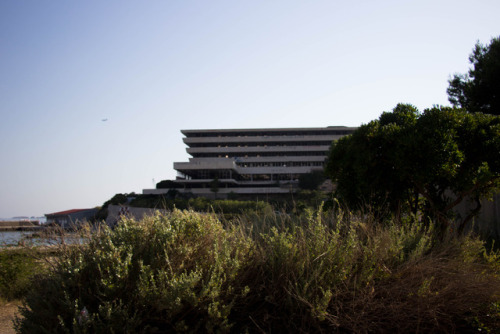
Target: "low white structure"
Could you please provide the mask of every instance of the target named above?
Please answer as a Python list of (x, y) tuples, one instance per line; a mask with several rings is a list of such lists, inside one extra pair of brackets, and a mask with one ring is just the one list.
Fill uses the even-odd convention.
[[(274, 194), (289, 193), (297, 188), (299, 176), (317, 170), (323, 169), (332, 141), (336, 140), (355, 131), (355, 127), (332, 126), (321, 128), (289, 128), (255, 129), (182, 130), (184, 143), (188, 146), (187, 151), (192, 157), (186, 162), (174, 162), (174, 169), (178, 171), (178, 176), (175, 182), (179, 187), (178, 192), (189, 192), (199, 196), (214, 196), (216, 191), (218, 197), (225, 197), (231, 193), (242, 195)], [(144, 189), (143, 194), (159, 194), (166, 193), (170, 189)]]

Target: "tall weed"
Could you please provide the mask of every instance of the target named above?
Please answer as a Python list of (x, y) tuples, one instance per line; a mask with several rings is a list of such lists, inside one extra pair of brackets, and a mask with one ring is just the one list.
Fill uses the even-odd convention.
[(34, 274), (42, 269), (41, 263), (37, 262), (37, 258), (33, 252), (28, 248), (6, 248), (0, 250), (0, 301), (10, 301), (15, 299), (19, 299), (25, 296), (30, 288), (31, 284), (30, 279)]
[(264, 207), (221, 222), (216, 215), (174, 210), (171, 214), (148, 217), (140, 221), (125, 219), (113, 230), (105, 227), (91, 234), (88, 244), (66, 249), (51, 271), (33, 281), (35, 288), (28, 296), (16, 326), (20, 333), (52, 332), (94, 333), (215, 332), (425, 332), (491, 329), (499, 324), (498, 303), (500, 299), (499, 254), (486, 251), (482, 241), (472, 236), (437, 239), (432, 224), (426, 227), (410, 216), (404, 222), (390, 222), (380, 226), (369, 216), (356, 216), (347, 211), (302, 210), (300, 214), (289, 214)]
[(24, 318), (17, 320), (17, 329), (24, 334), (38, 331), (87, 333), (105, 332), (204, 331), (228, 331), (230, 327), (227, 317), (236, 299), (244, 297), (246, 290), (235, 284), (241, 266), (250, 249), (249, 241), (244, 238), (234, 238), (230, 230), (223, 229), (221, 224), (214, 216), (184, 211), (175, 211), (169, 215), (148, 217), (140, 221), (125, 219), (113, 231), (104, 226), (86, 245), (69, 249), (60, 259), (58, 265), (52, 273), (35, 281), (36, 289), (26, 300), (26, 305), (21, 309)]

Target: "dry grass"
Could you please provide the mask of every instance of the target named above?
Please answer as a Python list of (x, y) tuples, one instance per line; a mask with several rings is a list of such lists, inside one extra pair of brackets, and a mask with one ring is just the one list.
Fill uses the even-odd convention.
[[(395, 332), (400, 333), (404, 332), (415, 333), (450, 332), (473, 330), (475, 316), (488, 314), (491, 304), (498, 300), (500, 292), (500, 282), (498, 277), (491, 273), (486, 265), (474, 263), (467, 264), (448, 257), (441, 257), (433, 255), (414, 263), (405, 265), (391, 275), (389, 279), (379, 281), (354, 294), (349, 288), (340, 295), (336, 304), (337, 322), (340, 327), (356, 333), (363, 333), (372, 332), (376, 333)], [(483, 322), (484, 327), (499, 328), (498, 319), (490, 318), (492, 323), (488, 324)]]
[[(18, 324), (21, 333), (27, 333), (40, 328), (51, 332), (75, 331), (82, 332), (137, 331), (148, 326), (160, 331), (211, 332), (317, 332), (368, 333), (409, 332), (413, 333), (493, 331), (500, 326), (500, 313), (494, 307), (500, 300), (500, 255), (487, 253), (481, 241), (471, 236), (443, 240), (434, 237), (432, 226), (427, 228), (410, 219), (405, 222), (377, 224), (369, 217), (356, 217), (343, 212), (325, 214), (319, 209), (299, 216), (267, 212), (242, 216), (235, 221), (221, 223), (215, 215), (176, 211), (172, 215), (149, 217), (141, 221), (125, 220), (114, 230), (94, 231), (93, 239), (81, 248), (60, 246), (61, 256), (29, 297)], [(77, 319), (84, 306), (89, 312), (88, 322), (81, 326)]]
[(13, 301), (5, 303), (0, 302), (0, 334), (14, 334), (15, 332), (13, 322), (18, 311), (18, 307), (21, 305), (20, 301)]

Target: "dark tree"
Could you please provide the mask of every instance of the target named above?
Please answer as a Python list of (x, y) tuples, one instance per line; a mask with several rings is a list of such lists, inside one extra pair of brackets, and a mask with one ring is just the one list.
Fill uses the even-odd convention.
[(398, 214), (402, 212), (421, 212), (427, 217), (431, 217), (444, 229), (454, 217), (454, 207), (466, 200), (474, 202), (475, 206), (460, 219), (458, 227), (460, 232), (479, 210), (481, 206), (480, 200), (489, 197), (500, 188), (500, 117), (481, 113), (468, 113), (460, 109), (440, 107), (425, 110), (421, 115), (413, 106), (400, 104), (391, 112), (383, 113), (379, 119), (362, 126), (351, 135), (342, 138), (333, 144), (327, 163), (326, 172), (337, 185), (336, 193), (339, 199), (353, 209), (363, 209), (370, 208), (383, 212), (388, 211)]
[(316, 190), (325, 180), (326, 179), (322, 170), (316, 170), (314, 171), (309, 172), (311, 173), (301, 174), (299, 177), (299, 187), (300, 189), (309, 190)]
[(407, 190), (411, 188), (410, 181), (403, 176), (410, 164), (406, 159), (409, 152), (413, 151), (413, 141), (410, 134), (414, 132), (414, 127), (419, 114), (417, 109), (410, 105), (399, 104), (392, 112), (384, 112), (379, 119), (363, 125), (351, 135), (342, 138), (332, 144), (325, 171), (336, 185), (336, 195), (341, 201), (352, 209), (367, 209), (374, 210), (376, 214), (383, 214), (386, 210), (399, 211), (404, 205), (414, 205), (414, 193)]
[(214, 198), (217, 199), (217, 193), (218, 193), (220, 188), (219, 187), (219, 180), (216, 176), (210, 183), (210, 191), (214, 193)]
[(156, 189), (175, 189), (183, 187), (178, 183), (172, 180), (165, 180), (158, 182), (156, 185)]
[(489, 45), (482, 45), (478, 41), (469, 59), (472, 66), (466, 74), (455, 74), (449, 81), (449, 87), (447, 90), (449, 100), (454, 106), (458, 106), (470, 112), (479, 112), (500, 115), (500, 36), (492, 39)]

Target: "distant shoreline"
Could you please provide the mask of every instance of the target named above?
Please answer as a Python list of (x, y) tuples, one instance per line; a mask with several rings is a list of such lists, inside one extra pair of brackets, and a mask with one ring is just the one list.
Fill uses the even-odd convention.
[(22, 220), (12, 220), (8, 221), (0, 221), (0, 231), (34, 231), (39, 230), (44, 228), (45, 227), (39, 224), (41, 223), (37, 220), (30, 221)]
[(45, 226), (0, 226), (0, 232), (9, 231), (37, 231), (42, 230), (46, 228)]

